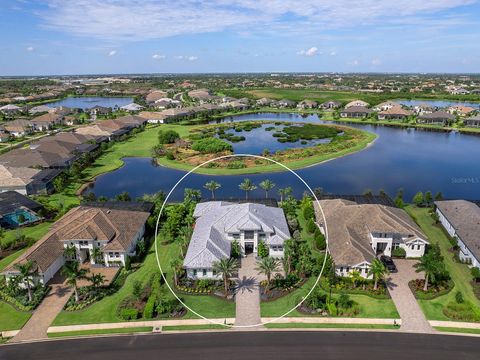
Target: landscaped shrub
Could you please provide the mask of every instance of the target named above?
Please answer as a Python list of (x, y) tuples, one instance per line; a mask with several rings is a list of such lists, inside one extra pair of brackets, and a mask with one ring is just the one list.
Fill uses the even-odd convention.
[(239, 242), (236, 240), (234, 240), (231, 244), (231, 255), (229, 255), (233, 258), (239, 258), (241, 255), (241, 248)]
[(138, 310), (136, 309), (122, 309), (120, 312), (120, 317), (124, 320), (136, 320), (138, 317)]
[(232, 145), (220, 139), (216, 138), (206, 138), (195, 141), (192, 145), (192, 149), (199, 152), (204, 153), (217, 153), (225, 151), (233, 151)]
[(463, 294), (459, 291), (457, 291), (455, 295), (455, 299), (458, 305), (459, 304), (465, 303), (464, 302)]
[(158, 139), (160, 144), (171, 144), (175, 142), (176, 140), (180, 138), (179, 134), (176, 131), (172, 130), (165, 130), (167, 131), (160, 130), (158, 133)]
[(306, 220), (313, 219), (315, 215), (313, 206), (311, 202), (309, 202), (308, 205), (304, 206), (303, 211), (303, 215)]
[(317, 227), (315, 230), (314, 235), (314, 239), (316, 248), (319, 250), (325, 250), (326, 248), (326, 241), (325, 237)]
[(310, 233), (314, 233), (317, 229), (318, 228), (315, 223), (313, 219), (311, 217), (307, 222), (306, 226), (306, 230)]
[(405, 258), (406, 256), (406, 250), (403, 248), (399, 247), (392, 249), (392, 257), (399, 258)]
[(468, 302), (466, 302), (459, 304), (455, 302), (451, 301), (447, 305), (443, 310), (444, 315), (451, 319), (455, 320), (466, 321), (471, 322), (480, 321), (480, 311), (474, 307)]
[(143, 316), (146, 319), (151, 319), (153, 318), (156, 304), (157, 297), (156, 294), (151, 294), (150, 297), (149, 297), (144, 309)]
[(164, 314), (175, 315), (175, 314), (180, 312), (184, 308), (181, 304), (176, 298), (168, 299), (162, 298), (164, 299), (160, 299), (156, 309), (158, 314)]
[(264, 241), (259, 241), (258, 243), (257, 250), (258, 257), (265, 258), (269, 256), (269, 251), (268, 247), (265, 243)]

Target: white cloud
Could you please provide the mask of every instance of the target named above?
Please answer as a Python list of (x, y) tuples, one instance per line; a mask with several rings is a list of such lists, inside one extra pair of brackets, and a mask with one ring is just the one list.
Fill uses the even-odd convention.
[(108, 54), (109, 57), (111, 57), (115, 55), (116, 55), (117, 51), (115, 50), (111, 50)]
[[(334, 27), (359, 27), (375, 23), (400, 25), (414, 20), (422, 26), (428, 25), (428, 21), (438, 22), (442, 19), (437, 12), (472, 4), (477, 0), (397, 0), (359, 0), (354, 3), (350, 0), (304, 0), (300, 2), (296, 0), (212, 0), (208, 1), (188, 0), (174, 2), (166, 0), (46, 0), (47, 5), (37, 12), (47, 28), (84, 36), (110, 40), (137, 40), (154, 39), (179, 35), (222, 31), (226, 29), (232, 29), (239, 33), (269, 32), (278, 28), (284, 34), (303, 32), (315, 32)], [(82, 21), (78, 21), (78, 15), (82, 13)], [(285, 16), (289, 16), (292, 20), (284, 21)], [(452, 26), (459, 24), (450, 19)]]
[(194, 61), (198, 59), (198, 57), (196, 56), (189, 56), (188, 55), (187, 60), (192, 61)]
[(301, 50), (297, 52), (297, 55), (300, 55), (309, 57), (314, 56), (318, 54), (318, 48), (316, 47), (312, 47), (306, 50)]
[(337, 54), (337, 52), (336, 51), (332, 51), (328, 54), (331, 56), (336, 56)]
[(349, 65), (355, 66), (358, 66), (360, 64), (359, 60), (355, 59), (351, 61), (350, 60)]
[(193, 61), (198, 60), (198, 57), (196, 56), (191, 55), (187, 56), (183, 55), (178, 55), (174, 57), (175, 59), (180, 60), (184, 60)]
[(381, 64), (381, 60), (377, 58), (375, 58), (371, 60), (371, 64), (375, 66), (377, 66)]
[(34, 50), (34, 47), (32, 46), (28, 46), (26, 49), (26, 51), (31, 52), (35, 51)]
[(166, 56), (164, 55), (159, 54), (155, 54), (151, 57), (156, 60), (161, 60), (166, 58)]

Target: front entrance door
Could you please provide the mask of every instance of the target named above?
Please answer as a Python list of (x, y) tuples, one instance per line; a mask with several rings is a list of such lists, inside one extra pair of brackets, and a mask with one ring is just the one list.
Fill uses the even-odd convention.
[(245, 242), (245, 255), (247, 255), (253, 253), (254, 249), (254, 243), (252, 242)]

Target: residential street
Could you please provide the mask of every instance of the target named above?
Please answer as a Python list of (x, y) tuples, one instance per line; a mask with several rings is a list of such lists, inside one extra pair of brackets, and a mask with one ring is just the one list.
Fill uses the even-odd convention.
[(39, 342), (27, 344), (13, 344), (0, 347), (0, 360), (55, 360), (59, 359), (80, 360), (169, 359), (246, 359), (333, 359), (337, 360), (348, 359), (385, 359), (394, 360), (401, 359), (444, 360), (458, 359), (467, 360), (480, 358), (480, 342), (474, 337), (415, 334), (362, 332), (284, 331), (272, 332), (266, 331), (187, 334), (164, 334), (133, 336), (99, 337), (84, 339)]
[(402, 321), (401, 330), (411, 332), (431, 333), (435, 331), (430, 325), (422, 311), (418, 303), (408, 285), (410, 280), (422, 278), (424, 277), (423, 273), (417, 273), (413, 265), (417, 262), (413, 260), (395, 259), (395, 264), (399, 272), (390, 274), (390, 277), (388, 283), (388, 289), (392, 299), (400, 315)]

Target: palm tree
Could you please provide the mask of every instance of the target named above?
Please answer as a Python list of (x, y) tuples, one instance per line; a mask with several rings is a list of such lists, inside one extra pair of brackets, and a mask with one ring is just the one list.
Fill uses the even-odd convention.
[(388, 271), (382, 262), (378, 259), (374, 259), (371, 264), (371, 266), (368, 272), (368, 276), (372, 275), (374, 279), (374, 290), (377, 290), (378, 286), (378, 280), (382, 278), (388, 274)]
[(266, 289), (266, 292), (268, 292), (270, 287), (271, 279), (272, 274), (278, 271), (279, 263), (280, 262), (276, 259), (271, 257), (266, 257), (261, 259), (261, 260), (257, 262), (257, 267), (255, 268), (259, 273), (264, 274), (267, 278), (267, 283), (268, 285)]
[(89, 279), (89, 280), (91, 284), (94, 289), (98, 289), (99, 287), (104, 285), (105, 281), (106, 280), (104, 275), (100, 273), (94, 273)]
[(355, 270), (353, 270), (349, 275), (351, 282), (352, 280), (353, 288), (356, 288), (356, 286), (361, 280), (362, 279), (361, 274), (359, 271)]
[(241, 184), (239, 186), (240, 189), (245, 191), (246, 195), (246, 199), (248, 199), (248, 193), (251, 191), (255, 190), (257, 187), (249, 178), (245, 178)]
[(280, 196), (280, 202), (283, 202), (284, 197), (285, 198), (292, 193), (292, 189), (291, 187), (287, 187), (282, 189), (282, 188), (278, 190), (278, 192)]
[(215, 198), (215, 191), (219, 189), (221, 186), (222, 185), (218, 183), (213, 180), (212, 180), (208, 182), (204, 185), (204, 188), (211, 191), (212, 196), (212, 200), (216, 199)]
[[(99, 247), (93, 247), (92, 251), (91, 252), (91, 256), (94, 260), (95, 263), (101, 262), (102, 264), (103, 262), (102, 256), (103, 254)], [(99, 260), (100, 258), (100, 261)]]
[(192, 228), (189, 226), (184, 226), (179, 230), (180, 240), (180, 250), (183, 258), (185, 255), (185, 249), (187, 246), (189, 242), (189, 240), (192, 234)]
[(76, 258), (77, 251), (75, 246), (71, 244), (68, 244), (64, 249), (64, 256), (67, 261), (75, 260)]
[(266, 198), (268, 198), (268, 192), (274, 188), (277, 185), (271, 181), (272, 180), (266, 179), (261, 182), (260, 182), (259, 186), (264, 190), (266, 194)]
[(423, 291), (428, 291), (428, 285), (429, 279), (434, 280), (435, 275), (441, 262), (434, 258), (434, 253), (430, 252), (421, 257), (419, 263), (415, 264), (416, 272), (425, 272), (425, 281)]
[(229, 280), (237, 271), (239, 266), (237, 261), (232, 258), (226, 258), (213, 263), (213, 270), (222, 276), (224, 284), (225, 296), (226, 298), (228, 295), (228, 288)]
[(32, 300), (32, 291), (31, 287), (34, 285), (33, 278), (38, 272), (36, 263), (32, 260), (28, 260), (23, 263), (18, 263), (14, 265), (15, 269), (20, 272), (19, 276), (19, 280), (26, 285), (29, 302), (33, 301)]
[(183, 263), (180, 258), (175, 258), (170, 261), (170, 265), (172, 269), (174, 277), (174, 283), (177, 287), (178, 283), (178, 275), (182, 268)]
[(88, 269), (80, 268), (80, 265), (78, 261), (70, 261), (72, 262), (67, 262), (64, 266), (62, 270), (62, 274), (66, 276), (66, 280), (67, 284), (73, 287), (75, 296), (75, 301), (78, 302), (79, 300), (78, 289), (77, 284), (77, 280), (83, 279), (87, 279), (87, 274), (89, 271)]

